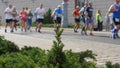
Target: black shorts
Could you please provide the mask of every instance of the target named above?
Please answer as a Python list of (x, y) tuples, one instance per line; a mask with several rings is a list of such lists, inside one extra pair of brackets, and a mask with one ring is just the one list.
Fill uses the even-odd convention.
[(113, 21), (115, 25), (120, 25), (120, 18), (113, 18)]
[(80, 18), (75, 18), (75, 23), (79, 23), (80, 22)]
[(44, 19), (39, 19), (41, 18), (37, 19), (38, 24), (39, 23), (43, 23)]
[(17, 23), (19, 21), (15, 19), (11, 20), (15, 23)]
[(61, 17), (57, 17), (56, 19), (56, 23), (61, 24)]
[(13, 20), (14, 19), (6, 19), (6, 23), (11, 23)]

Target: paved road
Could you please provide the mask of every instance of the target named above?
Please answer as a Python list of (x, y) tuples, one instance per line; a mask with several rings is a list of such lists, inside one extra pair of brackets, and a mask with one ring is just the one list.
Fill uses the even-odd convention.
[[(71, 49), (75, 52), (84, 51), (88, 49), (91, 50), (99, 56), (96, 57), (98, 61), (97, 62), (98, 65), (102, 65), (105, 64), (106, 61), (111, 61), (115, 63), (120, 63), (120, 39), (115, 40), (111, 39), (111, 33), (109, 32), (94, 32), (94, 36), (83, 36), (79, 33), (81, 32), (75, 33), (74, 34), (73, 29), (67, 29), (69, 28), (65, 29), (64, 30), (64, 31), (62, 35), (62, 40), (65, 45), (64, 50), (69, 49), (67, 50)], [(38, 33), (33, 29), (32, 28), (32, 32), (21, 32), (20, 29), (19, 29), (13, 33), (7, 32), (9, 33), (5, 33), (3, 28), (1, 28), (0, 31), (0, 35), (4, 35), (6, 39), (10, 40), (19, 45), (19, 47), (23, 47), (25, 45), (30, 46), (39, 47), (43, 49), (50, 49), (52, 45), (52, 41), (56, 39), (54, 37), (55, 35), (55, 34), (53, 30), (55, 29), (51, 28), (42, 28), (42, 33)]]

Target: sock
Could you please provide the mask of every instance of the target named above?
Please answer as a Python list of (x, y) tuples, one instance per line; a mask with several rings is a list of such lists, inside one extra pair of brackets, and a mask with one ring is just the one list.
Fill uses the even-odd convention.
[(118, 31), (118, 29), (117, 28), (113, 28), (112, 33), (117, 33)]

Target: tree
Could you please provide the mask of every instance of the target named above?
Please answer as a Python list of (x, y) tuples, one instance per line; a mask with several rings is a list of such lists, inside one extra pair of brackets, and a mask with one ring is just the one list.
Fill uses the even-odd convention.
[(44, 16), (44, 24), (53, 24), (53, 20), (51, 16), (52, 12), (50, 8), (49, 8), (45, 15)]
[(54, 39), (53, 44), (53, 45), (51, 49), (52, 50), (49, 50), (46, 58), (47, 62), (46, 60), (46, 66), (47, 64), (48, 68), (50, 68), (50, 67), (52, 64), (55, 68), (57, 65), (57, 68), (63, 68), (62, 65), (63, 64), (65, 63), (66, 59), (65, 52), (63, 50), (64, 45), (61, 40), (61, 35), (63, 31), (63, 29), (59, 30), (61, 29), (57, 29), (56, 31), (55, 29), (56, 37), (55, 35), (56, 41)]

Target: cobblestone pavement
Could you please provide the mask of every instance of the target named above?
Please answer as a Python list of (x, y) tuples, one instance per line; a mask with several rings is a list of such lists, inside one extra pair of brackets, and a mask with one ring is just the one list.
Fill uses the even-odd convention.
[[(94, 36), (83, 36), (80, 34), (80, 30), (78, 33), (74, 33), (72, 29), (65, 28), (63, 33), (62, 36), (62, 40), (65, 45), (64, 50), (66, 50), (67, 48), (67, 50), (71, 49), (75, 52), (84, 51), (88, 49), (91, 50), (99, 56), (95, 57), (97, 58), (97, 65), (102, 66), (104, 65), (106, 61), (112, 61), (114, 63), (120, 63), (120, 39), (116, 39), (116, 40), (111, 39), (111, 33), (109, 32), (104, 32), (106, 31), (100, 32), (94, 32)], [(0, 31), (0, 35), (6, 36), (5, 37), (5, 38), (12, 41), (16, 44), (18, 44), (19, 47), (22, 47), (26, 45), (29, 46), (39, 47), (43, 49), (50, 49), (53, 43), (51, 42), (56, 39), (54, 38), (55, 34), (53, 30), (55, 29), (51, 28), (42, 28), (42, 33), (39, 33), (35, 32), (35, 29), (32, 29), (32, 32), (21, 32), (20, 29), (19, 29), (13, 33), (7, 32), (9, 33), (5, 33), (3, 28), (1, 28)]]

